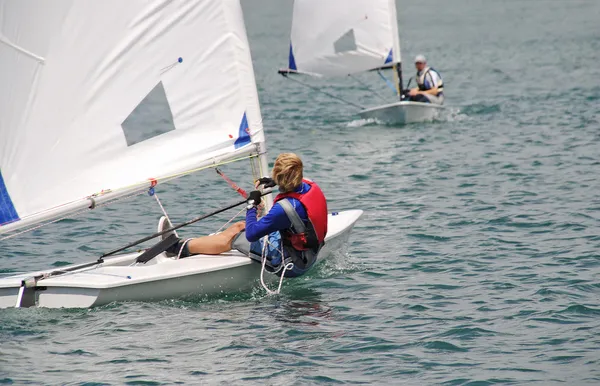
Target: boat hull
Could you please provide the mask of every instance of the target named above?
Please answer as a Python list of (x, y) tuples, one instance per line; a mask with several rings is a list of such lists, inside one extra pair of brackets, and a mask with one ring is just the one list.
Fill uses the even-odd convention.
[(428, 103), (403, 101), (362, 110), (358, 113), (361, 118), (366, 119), (374, 119), (378, 121), (390, 124), (402, 125), (412, 123), (431, 121), (437, 119), (445, 108), (445, 106)]
[[(146, 264), (134, 264), (139, 252), (119, 256), (105, 260), (102, 265), (38, 281), (35, 287), (25, 289), (21, 303), (22, 307), (75, 308), (83, 308), (97, 306), (120, 301), (154, 301), (192, 296), (217, 295), (248, 290), (258, 285), (261, 265), (235, 250), (221, 255), (197, 255), (176, 261), (161, 254)], [(325, 245), (319, 254), (319, 262), (325, 260), (340, 250), (347, 242), (351, 231), (355, 223), (362, 214), (361, 210), (352, 210), (329, 216), (329, 229)], [(39, 271), (0, 279), (0, 308), (15, 307), (22, 280), (39, 274)], [(264, 274), (268, 281), (276, 281), (277, 277), (271, 274)]]

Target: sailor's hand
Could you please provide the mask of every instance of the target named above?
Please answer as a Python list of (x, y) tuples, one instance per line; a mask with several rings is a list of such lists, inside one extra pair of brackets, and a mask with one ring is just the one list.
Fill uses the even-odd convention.
[(247, 209), (257, 208), (256, 207), (261, 204), (261, 199), (262, 193), (257, 190), (253, 190), (248, 196), (247, 204), (248, 203)]
[(411, 89), (408, 94), (410, 96), (414, 96), (418, 94), (418, 90), (416, 89)]
[(263, 177), (259, 179), (258, 179), (255, 186), (257, 188), (262, 185), (264, 189), (265, 188), (270, 188), (276, 186), (276, 184), (272, 178), (268, 177)]

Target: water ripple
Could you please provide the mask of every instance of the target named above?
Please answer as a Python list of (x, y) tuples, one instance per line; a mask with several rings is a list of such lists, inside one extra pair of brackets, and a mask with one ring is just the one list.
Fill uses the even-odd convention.
[[(262, 290), (148, 303), (116, 303), (90, 310), (0, 310), (0, 384), (71, 384), (75, 385), (154, 384), (260, 385), (267, 384), (545, 385), (564, 384), (600, 384), (600, 253), (600, 109), (598, 17), (600, 2), (587, 0), (522, 2), (476, 2), (435, 0), (425, 8), (422, 2), (403, 2), (399, 9), (403, 54), (409, 58), (422, 51), (440, 69), (448, 85), (448, 111), (436, 121), (400, 127), (357, 119), (354, 109), (280, 77), (273, 70), (287, 61), (292, 1), (246, 0), (244, 6), (270, 157), (285, 150), (302, 154), (307, 176), (320, 182), (332, 210), (359, 208), (365, 211), (347, 247), (304, 277), (285, 282), (282, 296), (269, 297)], [(66, 220), (0, 244), (0, 276), (95, 259), (106, 251), (153, 232), (160, 212), (150, 197), (143, 197), (90, 212), (89, 216)], [(219, 206), (234, 193), (214, 172), (185, 177), (158, 190), (173, 221), (180, 222)], [(344, 78), (304, 80), (366, 106), (378, 103), (368, 91)], [(229, 212), (180, 231), (186, 237), (213, 232), (229, 219)], [(248, 190), (248, 164), (227, 166), (227, 175)], [(392, 99), (393, 95), (374, 73), (355, 75)]]

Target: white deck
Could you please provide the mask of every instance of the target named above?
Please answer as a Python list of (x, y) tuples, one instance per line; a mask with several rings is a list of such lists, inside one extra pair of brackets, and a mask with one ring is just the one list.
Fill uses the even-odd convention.
[[(133, 264), (140, 253), (133, 253), (106, 259), (102, 265), (45, 279), (38, 281), (36, 291), (27, 289), (23, 304), (47, 307), (89, 307), (108, 303), (114, 301), (139, 300), (159, 300), (197, 294), (215, 294), (241, 290), (252, 287), (256, 283), (260, 270), (260, 265), (236, 250), (219, 255), (197, 255), (178, 260), (169, 259), (163, 253), (145, 264)], [(362, 214), (361, 210), (352, 210), (329, 216), (328, 231), (324, 248), (319, 254), (319, 261), (324, 260), (347, 241), (350, 232), (355, 223)], [(23, 279), (39, 274), (39, 271), (8, 277), (0, 279), (0, 308), (15, 306), (20, 285)]]
[(439, 117), (440, 113), (446, 108), (442, 105), (428, 103), (405, 101), (392, 103), (363, 110), (358, 113), (361, 118), (366, 119), (375, 119), (382, 122), (401, 125), (411, 123), (431, 121)]

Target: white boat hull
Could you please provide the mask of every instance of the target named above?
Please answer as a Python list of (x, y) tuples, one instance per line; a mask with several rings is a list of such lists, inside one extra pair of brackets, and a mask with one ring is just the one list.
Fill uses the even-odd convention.
[(435, 120), (445, 108), (444, 106), (429, 103), (402, 101), (363, 110), (358, 113), (361, 118), (366, 119), (374, 119), (378, 121), (390, 124), (395, 124), (402, 125), (412, 123), (422, 122)]
[[(117, 301), (153, 301), (177, 298), (194, 295), (214, 295), (250, 289), (258, 283), (261, 265), (235, 250), (220, 255), (197, 255), (178, 260), (173, 260), (161, 254), (145, 264), (133, 264), (141, 252), (122, 255), (105, 260), (102, 265), (39, 280), (34, 288), (26, 288), (20, 304), (25, 307), (33, 306), (55, 308), (81, 308), (97, 306)], [(328, 232), (325, 245), (319, 254), (319, 262), (326, 259), (343, 246), (347, 242), (351, 229), (362, 214), (361, 210), (352, 210), (329, 215)], [(0, 308), (15, 307), (22, 280), (39, 274), (39, 271), (26, 274), (7, 277), (0, 280)], [(277, 278), (273, 275), (265, 274), (273, 280)]]

